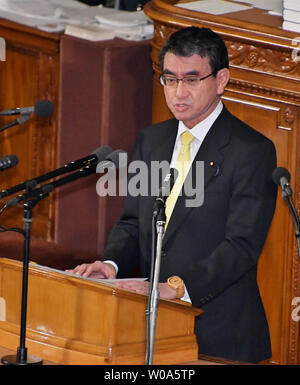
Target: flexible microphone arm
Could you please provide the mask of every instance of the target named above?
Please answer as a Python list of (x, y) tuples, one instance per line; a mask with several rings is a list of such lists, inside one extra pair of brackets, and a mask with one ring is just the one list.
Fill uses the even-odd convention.
[(289, 183), (290, 181), (290, 174), (288, 170), (282, 167), (278, 167), (273, 171), (272, 176), (274, 183), (278, 184), (282, 189), (282, 197), (287, 205), (293, 220), (296, 230), (295, 234), (297, 242), (298, 251), (298, 255), (300, 258), (300, 223), (296, 208), (293, 202), (292, 195), (293, 192)]
[(20, 202), (30, 199), (38, 198), (44, 195), (45, 193), (53, 191), (54, 189), (58, 187), (76, 180), (82, 177), (88, 176), (96, 171), (96, 164), (91, 164), (67, 176), (54, 181), (51, 183), (45, 184), (38, 188), (17, 196), (9, 200), (6, 204), (6, 206), (13, 206)]
[[(26, 338), (27, 308), (28, 286), (29, 257), (30, 255), (30, 236), (32, 220), (32, 210), (37, 203), (42, 199), (48, 196), (50, 192), (54, 190), (55, 188), (80, 178), (80, 177), (84, 177), (96, 172), (97, 163), (92, 164), (89, 164), (76, 172), (53, 182), (42, 186), (39, 188), (32, 191), (11, 199), (11, 203), (14, 199), (18, 198), (15, 203), (24, 200), (28, 200), (24, 205), (24, 239), (23, 266), (22, 293), (21, 310), (20, 340), (20, 344), (15, 355), (4, 356), (1, 360), (3, 364), (27, 365), (30, 364), (41, 364), (44, 362), (40, 357), (27, 355)], [(10, 205), (8, 201), (6, 205)]]
[[(28, 191), (25, 193), (17, 196), (11, 199), (7, 202), (5, 206), (11, 206), (15, 205), (20, 202), (33, 198), (40, 197), (41, 194), (48, 193), (52, 191), (56, 188), (76, 180), (82, 177), (84, 177), (96, 172), (97, 164), (96, 162), (93, 162), (83, 167), (78, 171), (56, 180), (50, 183), (42, 185), (38, 188)], [(118, 158), (118, 154), (125, 152), (122, 150), (116, 150), (106, 157), (109, 159), (118, 167), (120, 166), (117, 164)], [(102, 162), (98, 160), (99, 163)]]
[[(96, 172), (97, 166), (103, 161), (98, 159), (98, 163), (92, 163), (82, 168), (78, 171), (69, 175), (54, 181), (41, 187), (42, 190), (45, 191), (45, 189), (53, 187), (53, 189), (54, 189), (63, 185), (69, 183), (82, 177), (84, 177)], [(119, 159), (119, 154), (125, 153), (125, 151), (121, 150), (116, 150), (112, 152), (105, 158), (107, 159), (112, 163), (118, 168), (121, 165), (118, 163)], [(37, 189), (37, 191), (39, 190), (41, 189)]]
[(291, 196), (286, 194), (285, 195), (283, 190), (282, 192), (282, 196), (285, 201), (286, 202), (292, 217), (295, 227), (295, 234), (297, 243), (298, 251), (298, 255), (300, 258), (300, 224), (298, 215)]
[(31, 114), (23, 114), (17, 119), (12, 122), (1, 128), (0, 127), (0, 132), (2, 132), (7, 129), (16, 125), (22, 124), (26, 122), (29, 119), (30, 115)]

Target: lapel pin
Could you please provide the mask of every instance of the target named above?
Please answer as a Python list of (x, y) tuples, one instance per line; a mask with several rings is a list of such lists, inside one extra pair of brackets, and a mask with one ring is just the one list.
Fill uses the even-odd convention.
[(216, 167), (215, 174), (214, 172), (213, 176), (217, 176), (219, 174), (220, 168), (214, 161), (210, 161), (209, 163), (210, 167), (214, 168), (215, 167)]

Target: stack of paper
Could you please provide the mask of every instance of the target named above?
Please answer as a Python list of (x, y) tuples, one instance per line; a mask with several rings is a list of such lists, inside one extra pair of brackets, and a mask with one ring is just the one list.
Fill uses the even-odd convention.
[(220, 0), (203, 0), (197, 1), (176, 4), (176, 6), (187, 9), (207, 13), (217, 15), (222, 15), (228, 13), (242, 11), (247, 10), (251, 8), (251, 6), (247, 6), (240, 4), (233, 3), (228, 1)]
[(93, 24), (84, 25), (80, 25), (68, 24), (65, 29), (64, 34), (69, 35), (83, 39), (93, 41), (99, 41), (112, 39), (116, 36), (113, 30), (102, 28), (100, 26)]
[(268, 13), (273, 15), (282, 16), (282, 0), (236, 0), (230, 0), (233, 1), (241, 1), (250, 5), (255, 8), (256, 8), (267, 11)]
[(129, 40), (133, 40), (137, 41), (152, 38), (153, 34), (153, 24), (146, 16), (143, 11), (130, 12), (119, 10), (112, 8), (100, 7), (95, 15), (95, 23), (92, 25), (83, 24), (79, 25), (67, 25), (65, 32), (66, 34), (94, 41), (107, 39), (117, 37)]
[(72, 0), (0, 0), (0, 17), (8, 19), (18, 23), (33, 27), (49, 32), (61, 32), (84, 39), (95, 41), (111, 39), (116, 36), (124, 39), (133, 40), (151, 39), (153, 35), (153, 24), (142, 11), (133, 12), (123, 11), (111, 8), (100, 6), (91, 6)]
[[(63, 26), (66, 21), (69, 22), (78, 23), (82, 22), (82, 17), (81, 12), (86, 10), (91, 7), (73, 0), (64, 0), (63, 4), (58, 0), (0, 0), (0, 17), (22, 24), (33, 27), (37, 27), (48, 25), (60, 24)], [(92, 17), (89, 16), (85, 16), (85, 22)]]
[(300, 32), (300, 1), (298, 0), (283, 0), (283, 26), (282, 24), (283, 29), (289, 30), (291, 31)]
[(123, 38), (127, 40), (139, 40), (148, 39), (152, 38), (154, 29), (151, 21), (146, 16), (143, 11), (130, 12), (109, 8), (102, 8), (105, 12), (99, 14), (95, 17), (101, 27), (114, 31), (116, 37)]

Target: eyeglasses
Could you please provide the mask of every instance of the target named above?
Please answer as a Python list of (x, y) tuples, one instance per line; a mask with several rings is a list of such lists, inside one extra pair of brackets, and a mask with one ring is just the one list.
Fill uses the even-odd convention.
[(192, 88), (196, 87), (200, 85), (201, 81), (206, 79), (214, 74), (214, 72), (201, 78), (194, 75), (188, 76), (181, 78), (176, 78), (175, 76), (167, 75), (161, 75), (160, 78), (160, 82), (163, 86), (172, 87), (177, 87), (180, 80), (186, 86)]

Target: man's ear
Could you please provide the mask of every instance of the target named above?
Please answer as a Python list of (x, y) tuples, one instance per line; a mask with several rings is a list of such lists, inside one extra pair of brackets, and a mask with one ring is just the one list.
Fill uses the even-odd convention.
[(226, 68), (220, 69), (217, 74), (217, 80), (218, 84), (217, 93), (218, 95), (222, 95), (229, 80), (230, 74), (229, 69)]

